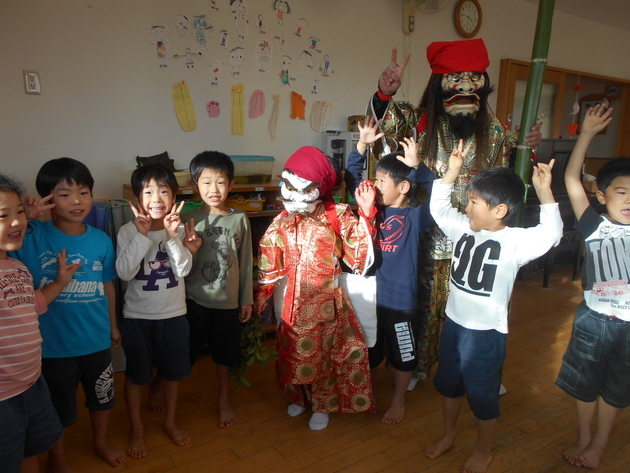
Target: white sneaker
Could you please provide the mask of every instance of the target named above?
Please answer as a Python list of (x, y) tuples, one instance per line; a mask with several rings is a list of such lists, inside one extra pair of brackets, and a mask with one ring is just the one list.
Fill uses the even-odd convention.
[(302, 407), (294, 403), (290, 405), (289, 404), (287, 411), (287, 412), (290, 417), (296, 417), (300, 415), (306, 411), (307, 407)]
[(504, 385), (501, 384), (499, 392), (499, 396), (501, 396), (505, 395), (507, 391)]
[(406, 390), (407, 392), (411, 391), (415, 388), (417, 384), (420, 380), (416, 378), (412, 377), (409, 382), (408, 386)]
[(315, 412), (312, 416), (309, 422), (309, 428), (312, 430), (317, 431), (325, 429), (327, 427), (329, 420), (329, 413), (319, 413)]

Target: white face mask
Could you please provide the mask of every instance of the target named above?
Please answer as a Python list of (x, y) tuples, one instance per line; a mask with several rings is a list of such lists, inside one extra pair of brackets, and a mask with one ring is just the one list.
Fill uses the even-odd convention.
[(299, 177), (287, 170), (283, 170), (281, 177), (285, 180), (281, 184), (281, 193), (285, 209), (290, 212), (294, 211), (303, 212), (312, 212), (315, 207), (315, 202), (319, 196), (319, 189), (310, 190), (307, 188), (312, 187), (313, 182)]
[(448, 99), (444, 101), (444, 107), (446, 112), (451, 115), (464, 114), (464, 115), (476, 113), (480, 107), (480, 97), (476, 94), (477, 90), (485, 85), (485, 76), (477, 72), (460, 72), (456, 73), (444, 74), (442, 80), (442, 89), (446, 92), (453, 95)]

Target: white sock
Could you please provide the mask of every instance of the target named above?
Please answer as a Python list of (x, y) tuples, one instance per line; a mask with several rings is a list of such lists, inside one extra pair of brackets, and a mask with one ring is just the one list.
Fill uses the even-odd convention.
[(308, 407), (302, 407), (294, 403), (290, 405), (289, 404), (287, 411), (288, 415), (291, 417), (296, 417), (304, 413), (307, 408)]
[(416, 386), (420, 379), (412, 377), (409, 382), (408, 386), (406, 390), (408, 392), (413, 390)]
[(327, 427), (329, 420), (329, 413), (320, 413), (314, 412), (309, 422), (309, 429), (316, 431), (325, 429)]

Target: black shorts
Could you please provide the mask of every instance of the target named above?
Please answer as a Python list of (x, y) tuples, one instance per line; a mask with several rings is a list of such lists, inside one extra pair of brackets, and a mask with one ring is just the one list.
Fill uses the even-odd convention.
[(157, 375), (168, 381), (180, 381), (189, 376), (191, 372), (189, 356), (190, 347), (189, 340), (189, 324), (185, 315), (157, 320), (126, 318), (121, 326), (122, 338), (122, 344), (126, 357), (126, 365), (125, 376), (137, 385), (146, 385), (150, 383), (153, 377), (153, 366), (157, 366)]
[(62, 425), (65, 428), (75, 423), (78, 418), (77, 399), (77, 388), (80, 382), (85, 394), (85, 407), (93, 411), (108, 410), (114, 407), (116, 401), (114, 389), (114, 372), (112, 362), (111, 348), (102, 351), (77, 357), (59, 358), (42, 358), (42, 371), (50, 391), (52, 402), (56, 410)]
[(412, 310), (395, 310), (377, 306), (377, 339), (374, 347), (368, 348), (370, 369), (376, 368), (384, 359), (384, 351), (387, 350), (389, 363), (398, 371), (407, 372), (413, 371), (418, 365), (418, 359), (416, 351), (419, 326), (419, 313), (416, 309)]
[(240, 361), (240, 339), (242, 326), (239, 319), (239, 308), (225, 310), (207, 308), (198, 304), (191, 299), (187, 299), (187, 316), (190, 326), (190, 361), (192, 366), (201, 353), (203, 346), (207, 343), (215, 363), (231, 367), (237, 366)]

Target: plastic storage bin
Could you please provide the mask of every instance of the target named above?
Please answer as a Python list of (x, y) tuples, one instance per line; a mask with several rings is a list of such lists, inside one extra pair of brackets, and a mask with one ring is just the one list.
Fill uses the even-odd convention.
[(270, 156), (246, 155), (239, 156), (231, 156), (235, 167), (235, 176), (234, 180), (235, 184), (254, 184), (258, 183), (262, 184), (271, 182), (273, 166), (275, 159)]
[(228, 207), (250, 212), (259, 212), (264, 210), (264, 205), (266, 200), (266, 196), (256, 195), (239, 194), (237, 195), (229, 195), (226, 201), (226, 206)]

